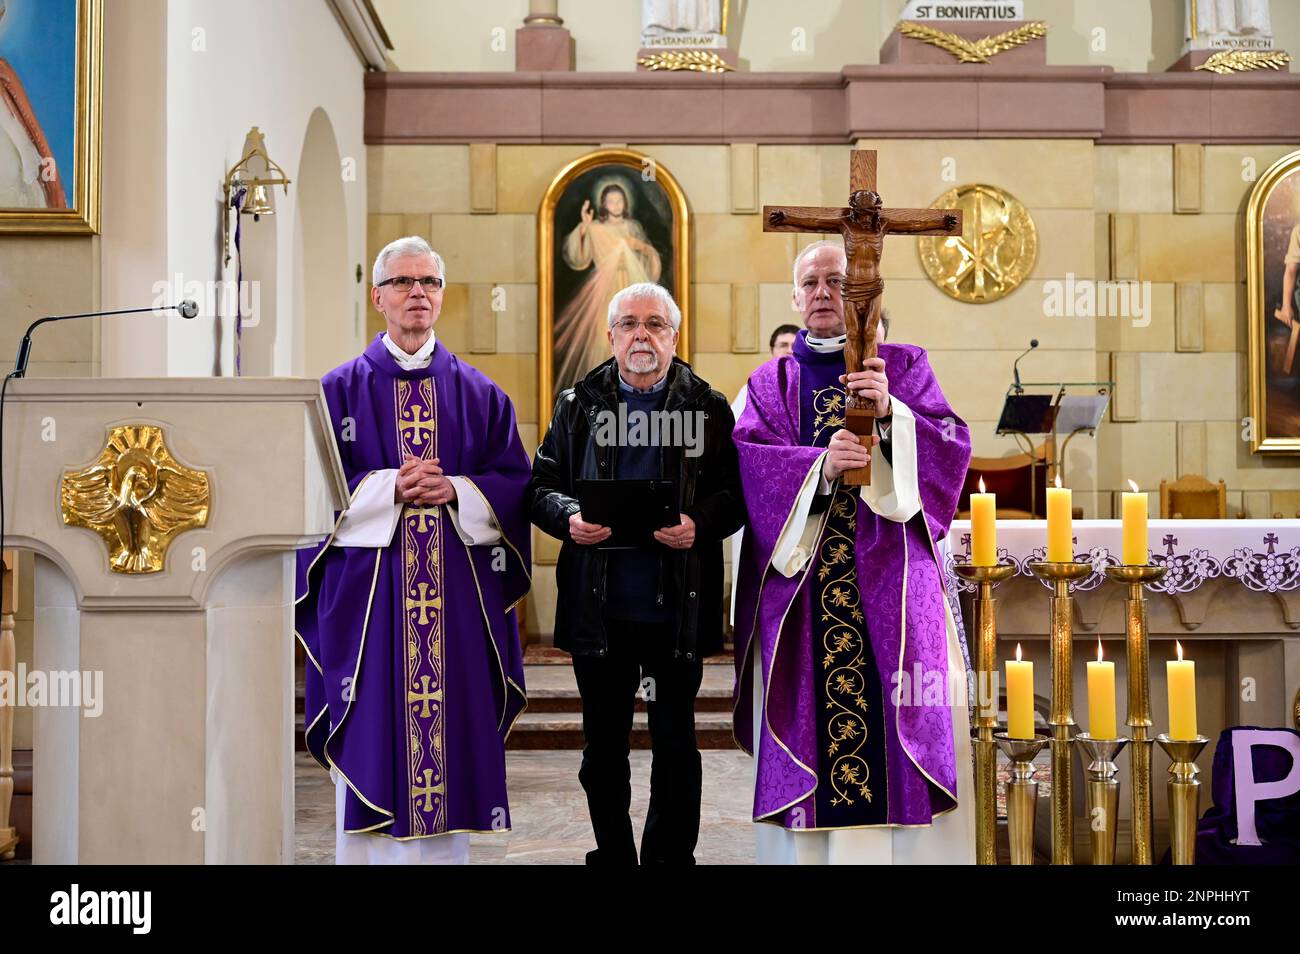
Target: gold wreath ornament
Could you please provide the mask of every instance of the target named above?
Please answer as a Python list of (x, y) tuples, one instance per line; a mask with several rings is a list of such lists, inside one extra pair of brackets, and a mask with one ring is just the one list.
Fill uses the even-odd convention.
[(973, 41), (964, 37), (911, 21), (903, 21), (897, 27), (902, 35), (940, 48), (952, 54), (960, 63), (989, 63), (995, 55), (1044, 37), (1047, 32), (1047, 24), (1040, 21), (1031, 22), (1005, 32)]

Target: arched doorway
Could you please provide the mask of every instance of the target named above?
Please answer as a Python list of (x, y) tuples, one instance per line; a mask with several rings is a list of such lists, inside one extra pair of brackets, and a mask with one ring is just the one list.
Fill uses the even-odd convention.
[(339, 150), (331, 122), (323, 109), (315, 109), (306, 129), (298, 173), (295, 225), (295, 277), (299, 291), (294, 297), (294, 373), (317, 377), (356, 355), (363, 349), (362, 335), (358, 333), (354, 300), (355, 279), (349, 273), (348, 226)]
[(275, 351), (277, 340), (277, 237), (279, 215), (261, 216), (256, 222), (251, 216), (241, 216), (240, 259), (243, 285), (235, 286), (236, 273), (232, 271), (226, 276), (221, 313), (227, 316), (226, 323), (232, 335), (235, 327), (234, 317), (236, 306), (242, 310), (242, 333), (240, 337), (240, 373), (244, 376), (269, 376), (276, 373)]

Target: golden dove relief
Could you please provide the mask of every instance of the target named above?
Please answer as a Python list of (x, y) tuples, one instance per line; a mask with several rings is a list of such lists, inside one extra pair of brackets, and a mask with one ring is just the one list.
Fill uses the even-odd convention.
[(987, 63), (997, 54), (1046, 36), (1047, 24), (1040, 21), (1030, 22), (1011, 30), (977, 40), (972, 40), (916, 22), (906, 21), (898, 24), (897, 28), (902, 35), (937, 47), (951, 53), (960, 63)]
[(153, 425), (124, 425), (111, 428), (106, 445), (96, 461), (83, 469), (64, 473), (61, 483), (61, 510), (64, 525), (86, 527), (102, 537), (109, 550), (110, 570), (134, 575), (162, 571), (170, 542), (180, 533), (207, 525), (210, 497), (208, 474), (182, 465), (169, 451), (161, 428)]

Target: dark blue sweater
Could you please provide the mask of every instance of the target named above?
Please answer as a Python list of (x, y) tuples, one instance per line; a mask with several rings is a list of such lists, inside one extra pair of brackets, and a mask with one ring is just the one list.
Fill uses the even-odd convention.
[[(662, 555), (666, 549), (654, 540), (644, 547), (608, 551), (605, 615), (615, 619), (643, 622), (664, 622), (671, 619), (672, 594), (667, 592), (671, 582), (665, 574), (663, 600), (659, 602)], [(626, 443), (627, 435), (619, 435), (619, 443), (615, 450), (614, 478), (619, 479), (658, 479), (662, 477), (662, 448), (648, 439), (658, 429), (651, 427), (650, 413), (663, 410), (668, 392), (665, 379), (656, 391), (646, 392), (631, 390), (620, 381), (619, 400), (626, 404), (630, 432), (634, 429), (634, 422), (642, 411), (647, 418), (640, 432), (648, 438), (635, 447)]]

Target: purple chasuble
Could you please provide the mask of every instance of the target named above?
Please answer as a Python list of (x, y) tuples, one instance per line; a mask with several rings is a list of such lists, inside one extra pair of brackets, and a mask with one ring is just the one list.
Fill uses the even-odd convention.
[[(748, 401), (732, 435), (738, 449), (747, 514), (737, 593), (734, 731), (738, 744), (758, 760), (753, 817), (795, 830), (843, 827), (817, 816), (817, 790), (832, 783), (818, 773), (818, 742), (823, 674), (813, 661), (822, 658), (822, 646), (815, 645), (813, 612), (821, 613), (815, 558), (789, 579), (770, 566), (778, 539), (796, 503), (803, 481), (823, 451), (804, 438), (813, 395), (837, 384), (844, 364), (824, 361), (806, 346), (801, 330), (793, 354), (763, 364), (748, 380)], [(904, 524), (879, 517), (856, 493), (855, 556), (862, 619), (883, 691), (888, 825), (924, 825), (956, 806), (956, 771), (950, 702), (944, 693), (924, 696), (920, 687), (900, 704), (894, 693), (902, 671), (914, 682), (918, 667), (927, 683), (947, 685), (946, 593), (932, 542), (947, 532), (955, 511), (970, 456), (969, 430), (944, 399), (923, 349), (907, 344), (881, 344), (891, 396), (911, 409), (916, 421), (917, 464), (922, 510)], [(754, 654), (759, 654), (765, 687), (762, 724), (756, 753), (752, 687)], [(818, 549), (826, 544), (829, 522), (824, 525)]]
[(425, 459), (438, 458), (444, 474), (470, 480), (503, 531), (499, 543), (467, 547), (457, 533), (446, 506), (404, 506), (391, 543), (381, 548), (328, 546), (298, 553), (296, 630), (309, 658), (306, 673), (307, 746), (320, 765), (337, 770), (346, 782), (345, 830), (411, 838), (456, 832), (509, 830), (504, 741), (525, 704), (521, 649), (513, 608), (529, 589), (530, 540), (525, 498), (532, 470), (517, 431), (513, 405), (499, 387), (439, 344), (427, 369), (402, 371), (377, 336), (361, 356), (326, 374), (321, 381), (352, 496), (374, 471), (399, 468), (406, 452)]

